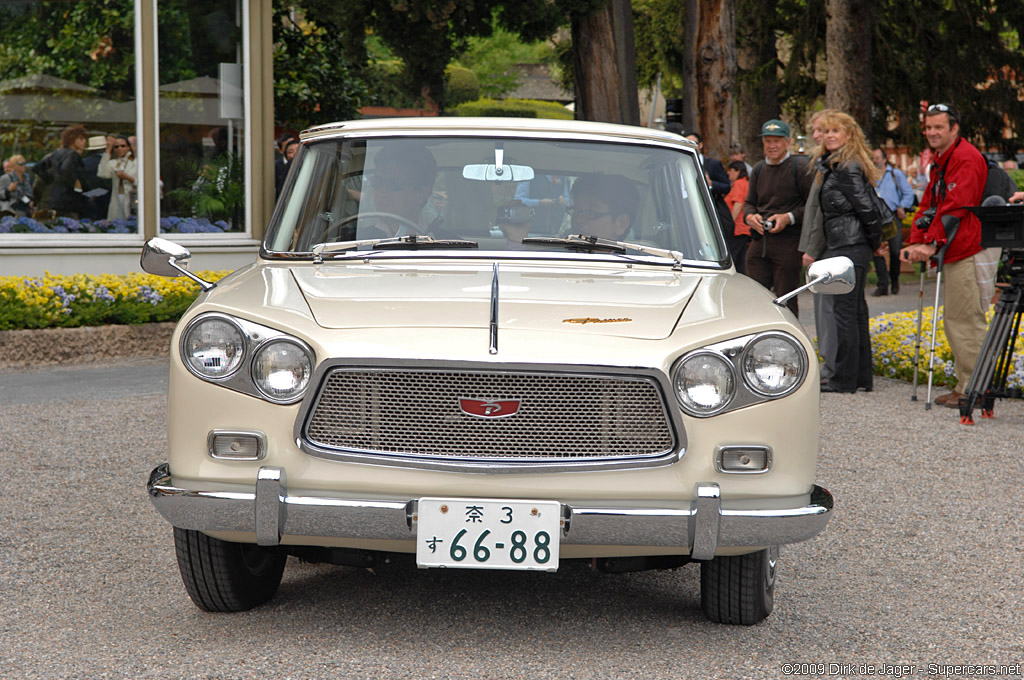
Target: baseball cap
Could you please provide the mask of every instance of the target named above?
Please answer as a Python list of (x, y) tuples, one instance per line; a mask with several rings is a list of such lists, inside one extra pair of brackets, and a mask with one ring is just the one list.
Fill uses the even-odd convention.
[(788, 124), (781, 120), (775, 119), (771, 119), (763, 124), (760, 136), (762, 137), (766, 136), (791, 137), (791, 131)]

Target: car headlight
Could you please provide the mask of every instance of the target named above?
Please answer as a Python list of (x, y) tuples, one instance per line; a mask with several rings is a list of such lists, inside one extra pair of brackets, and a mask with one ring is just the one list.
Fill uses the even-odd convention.
[(785, 394), (798, 386), (805, 372), (803, 351), (795, 345), (795, 341), (784, 335), (765, 335), (754, 340), (745, 350), (741, 364), (744, 381), (750, 390), (764, 396), (775, 397)]
[(301, 397), (307, 386), (312, 372), (312, 360), (304, 348), (289, 340), (274, 340), (263, 345), (256, 353), (252, 362), (252, 378), (258, 389), (268, 398), (277, 401), (291, 401)]
[(692, 415), (703, 416), (713, 415), (726, 407), (735, 394), (736, 382), (733, 364), (718, 353), (702, 351), (690, 355), (683, 359), (675, 370), (673, 382), (677, 399), (684, 410)]
[(245, 341), (242, 331), (234, 324), (222, 318), (207, 318), (195, 324), (187, 331), (182, 344), (183, 357), (188, 367), (200, 377), (216, 379), (225, 378), (235, 373), (245, 357)]

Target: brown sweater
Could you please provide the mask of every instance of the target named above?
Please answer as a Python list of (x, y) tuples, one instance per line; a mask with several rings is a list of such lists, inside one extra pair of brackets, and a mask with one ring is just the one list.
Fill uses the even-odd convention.
[(791, 238), (799, 238), (805, 205), (813, 180), (813, 174), (808, 171), (808, 162), (804, 156), (791, 156), (778, 165), (769, 165), (763, 161), (754, 168), (743, 210), (744, 221), (748, 215), (759, 214), (766, 218), (772, 214), (793, 212), (795, 229), (787, 228), (779, 235)]

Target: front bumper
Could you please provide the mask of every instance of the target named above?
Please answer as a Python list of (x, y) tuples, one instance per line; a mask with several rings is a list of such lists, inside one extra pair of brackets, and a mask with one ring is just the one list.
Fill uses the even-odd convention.
[[(805, 541), (822, 531), (830, 518), (834, 500), (827, 490), (814, 485), (808, 494), (793, 497), (723, 501), (717, 483), (697, 483), (695, 501), (653, 506), (643, 502), (609, 504), (572, 502), (562, 504), (563, 544), (627, 546), (677, 547), (699, 561), (712, 559), (719, 548), (763, 547)], [(267, 466), (260, 469), (255, 486), (248, 490), (209, 491), (174, 487), (166, 462), (153, 470), (148, 483), (149, 496), (158, 512), (175, 527), (206, 532), (253, 532), (259, 545), (278, 545), (282, 536), (297, 536), (410, 541), (415, 539), (417, 499), (395, 500), (288, 494), (284, 468)]]

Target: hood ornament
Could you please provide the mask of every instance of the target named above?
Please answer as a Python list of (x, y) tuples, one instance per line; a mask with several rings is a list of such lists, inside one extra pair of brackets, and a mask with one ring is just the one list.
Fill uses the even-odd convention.
[(604, 323), (616, 323), (631, 322), (632, 318), (614, 318), (604, 319), (589, 317), (585, 317), (583, 318), (576, 318), (564, 319), (562, 323), (570, 323), (583, 325), (597, 323), (597, 324)]

